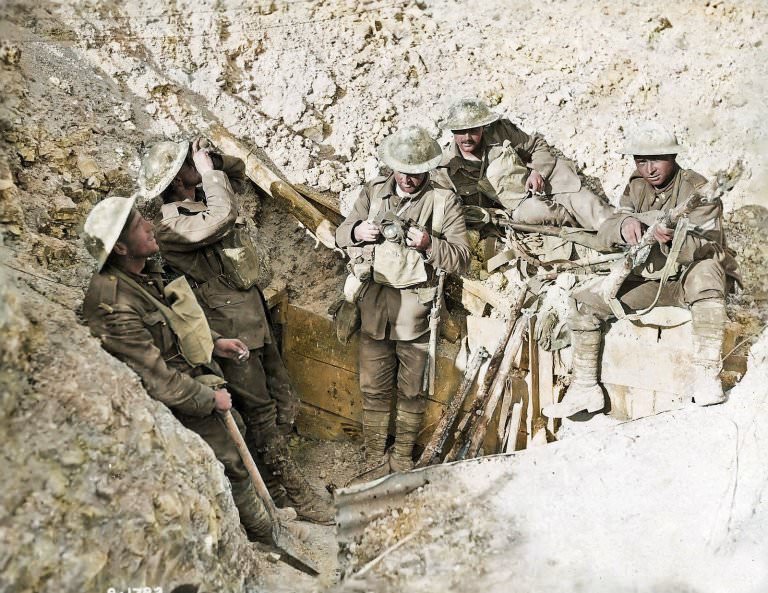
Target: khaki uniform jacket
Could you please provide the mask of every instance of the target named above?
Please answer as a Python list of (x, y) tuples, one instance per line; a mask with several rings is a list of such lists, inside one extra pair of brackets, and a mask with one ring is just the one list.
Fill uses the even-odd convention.
[(527, 167), (540, 173), (545, 180), (545, 190), (547, 194), (572, 193), (581, 190), (581, 181), (577, 174), (571, 161), (557, 158), (552, 154), (549, 145), (538, 134), (530, 135), (524, 132), (507, 119), (501, 119), (489, 125), (483, 133), (484, 153), (482, 162), (474, 162), (465, 160), (454, 140), (443, 150), (443, 159), (438, 169), (441, 175), (448, 177), (465, 204), (478, 205), (485, 207), (499, 206), (494, 201), (480, 194), (478, 184), (489, 164), (501, 154), (504, 141), (508, 140), (522, 161)]
[[(659, 191), (642, 178), (637, 170), (632, 174), (621, 198), (618, 211), (607, 219), (600, 227), (598, 236), (605, 245), (622, 245), (626, 243), (621, 234), (621, 226), (626, 218), (633, 217), (650, 227), (661, 213), (679, 205), (708, 182), (706, 178), (692, 170), (679, 168), (667, 187)], [(686, 266), (694, 261), (711, 258), (717, 259), (723, 266), (728, 275), (740, 282), (738, 267), (734, 258), (727, 249), (722, 223), (722, 204), (719, 200), (713, 203), (702, 205), (691, 212), (689, 218), (690, 226), (678, 258), (678, 264)], [(652, 277), (663, 268), (670, 246), (657, 244), (653, 246), (641, 276)]]
[(255, 286), (247, 290), (240, 290), (231, 285), (223, 274), (220, 260), (214, 247), (238, 224), (238, 206), (233, 187), (242, 188), (245, 178), (243, 161), (234, 157), (222, 156), (222, 169), (206, 172), (202, 177), (202, 192), (198, 191), (197, 199), (164, 204), (155, 223), (157, 240), (164, 258), (175, 269), (187, 277), (212, 329), (222, 335), (240, 339), (251, 349), (256, 349), (271, 341), (266, 313), (259, 288)]
[[(102, 271), (94, 275), (85, 296), (83, 313), (92, 334), (101, 340), (102, 346), (115, 357), (129, 365), (140, 377), (148, 394), (163, 403), (176, 413), (201, 417), (210, 415), (214, 409), (214, 391), (196, 380), (192, 376), (209, 372), (200, 367), (191, 367), (181, 355), (176, 337), (167, 324), (164, 316), (147, 297), (119, 278), (108, 264)], [(143, 276), (129, 275), (138, 283), (161, 302), (165, 302), (162, 279), (159, 273), (152, 271)]]
[[(428, 280), (421, 286), (399, 289), (378, 284), (372, 280), (358, 302), (361, 314), (361, 331), (375, 339), (412, 340), (421, 336), (429, 330), (428, 318), (435, 291), (434, 270), (439, 267), (450, 273), (462, 273), (468, 266), (470, 253), (461, 201), (452, 190), (446, 189), (428, 179), (400, 216), (404, 219), (419, 220), (425, 203), (430, 192), (443, 192), (446, 196), (444, 221), (441, 232), (437, 234), (432, 232), (432, 215), (427, 219), (426, 230), (430, 233), (432, 243), (430, 255), (425, 258)], [(342, 248), (363, 244), (354, 240), (352, 234), (355, 227), (362, 221), (368, 219), (372, 197), (377, 196), (383, 200), (377, 217), (391, 210), (398, 210), (404, 205), (395, 190), (394, 176), (376, 178), (362, 187), (350, 214), (337, 229), (336, 238), (337, 244)]]

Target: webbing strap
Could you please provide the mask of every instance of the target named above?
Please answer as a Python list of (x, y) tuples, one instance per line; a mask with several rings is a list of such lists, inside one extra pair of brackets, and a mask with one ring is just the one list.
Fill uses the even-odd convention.
[(447, 198), (447, 192), (439, 191), (434, 191), (434, 196), (432, 220), (432, 234), (441, 234), (444, 223)]

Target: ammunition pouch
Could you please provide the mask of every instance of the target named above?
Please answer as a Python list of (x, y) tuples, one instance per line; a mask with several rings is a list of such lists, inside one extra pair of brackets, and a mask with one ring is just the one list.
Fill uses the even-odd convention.
[(259, 271), (259, 257), (243, 218), (239, 216), (233, 229), (220, 241), (214, 247), (221, 263), (222, 271), (230, 283), (236, 288), (242, 290), (247, 290), (257, 283)]

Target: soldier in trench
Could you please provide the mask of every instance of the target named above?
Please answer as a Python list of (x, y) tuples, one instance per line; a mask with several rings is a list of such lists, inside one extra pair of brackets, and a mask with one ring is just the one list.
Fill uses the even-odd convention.
[(476, 99), (461, 99), (450, 105), (440, 127), (453, 133), (452, 142), (445, 148), (438, 172), (447, 176), (465, 205), (485, 208), (502, 207), (510, 213), (512, 221), (531, 224), (581, 227), (595, 231), (613, 211), (609, 204), (582, 185), (571, 161), (555, 157), (542, 137), (537, 134), (529, 135), (507, 119), (502, 119), (483, 102)]
[[(153, 225), (134, 208), (134, 198), (109, 197), (97, 204), (87, 218), (84, 229), (84, 243), (99, 264), (85, 295), (83, 314), (92, 333), (107, 351), (130, 366), (138, 374), (149, 395), (165, 404), (182, 424), (202, 437), (223, 465), (242, 524), (250, 540), (269, 543), (271, 538), (271, 523), (234, 445), (217, 413), (231, 409), (231, 397), (227, 389), (208, 386), (208, 378), (221, 374), (220, 367), (210, 359), (212, 353), (221, 359), (248, 358), (248, 347), (238, 339), (227, 338), (211, 332), (201, 310), (197, 308), (196, 342), (182, 351), (181, 342), (158, 306), (171, 307), (169, 294), (158, 266), (146, 262), (148, 258), (158, 252)], [(190, 291), (186, 303), (193, 305), (187, 312), (194, 317), (194, 300)], [(176, 297), (184, 297), (183, 289), (179, 288)], [(238, 424), (243, 424), (233, 409)]]
[[(613, 307), (602, 298), (600, 277), (574, 291), (567, 323), (572, 333), (573, 359), (572, 383), (561, 402), (544, 408), (542, 413), (551, 418), (567, 417), (581, 411), (596, 412), (606, 407), (603, 392), (598, 382), (598, 366), (603, 324), (617, 315), (625, 315), (625, 309), (636, 311), (662, 305), (690, 308), (693, 336), (693, 381), (688, 390), (697, 405), (713, 405), (725, 401), (720, 376), (722, 347), (726, 320), (725, 295), (740, 279), (735, 260), (726, 246), (722, 222), (722, 203), (718, 200), (698, 206), (689, 216), (691, 227), (678, 238), (673, 229), (663, 227), (654, 232), (656, 241), (643, 268), (635, 271), (623, 283)], [(706, 184), (706, 179), (695, 171), (682, 168), (677, 162), (677, 156), (682, 150), (674, 134), (655, 123), (649, 123), (637, 131), (621, 152), (633, 156), (636, 169), (632, 174), (621, 198), (619, 211), (606, 219), (599, 228), (600, 239), (607, 244), (630, 246), (638, 243), (646, 229), (655, 222), (661, 213), (681, 204)], [(661, 281), (665, 265), (669, 265), (669, 281)]]
[(213, 154), (196, 140), (192, 143), (164, 141), (153, 146), (143, 160), (139, 176), (142, 192), (147, 199), (160, 195), (163, 203), (156, 221), (157, 238), (163, 257), (173, 271), (187, 278), (213, 330), (223, 334), (236, 336), (246, 344), (249, 354), (245, 360), (219, 359), (220, 364), (232, 395), (235, 408), (240, 412), (247, 428), (245, 438), (277, 506), (293, 506), (300, 518), (323, 524), (334, 522), (331, 504), (312, 488), (292, 458), (286, 438), (291, 431), (296, 409), (296, 400), (270, 328), (267, 307), (257, 281), (259, 260), (243, 219), (240, 215), (235, 191), (245, 184), (244, 163), (235, 157)]
[[(386, 138), (379, 149), (380, 160), (394, 171), (390, 175), (376, 178), (362, 187), (351, 212), (337, 230), (336, 242), (350, 254), (352, 271), (358, 286), (356, 298), (360, 314), (360, 386), (363, 397), (363, 432), (366, 460), (371, 469), (383, 474), (413, 468), (413, 447), (423, 422), (426, 401), (422, 389), (429, 337), (429, 315), (437, 284), (436, 269), (459, 274), (468, 266), (469, 250), (461, 202), (454, 192), (434, 184), (429, 173), (441, 159), (440, 146), (422, 127), (407, 127)], [(390, 405), (394, 389), (396, 393), (395, 441), (390, 451), (385, 453), (390, 417)]]

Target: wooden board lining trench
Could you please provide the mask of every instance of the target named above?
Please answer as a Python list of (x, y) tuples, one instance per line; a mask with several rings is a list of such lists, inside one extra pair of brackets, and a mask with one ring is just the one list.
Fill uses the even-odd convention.
[[(282, 353), (288, 371), (301, 401), (297, 425), (300, 434), (331, 440), (345, 440), (359, 436), (361, 428), (362, 402), (358, 377), (358, 340), (356, 335), (348, 345), (341, 345), (336, 338), (332, 321), (328, 316), (316, 313), (290, 303), (287, 308), (282, 347)], [(433, 398), (428, 398), (424, 428), (416, 441), (422, 445), (428, 440), (447, 402), (457, 389), (461, 378), (452, 358), (441, 356), (438, 349), (436, 393)], [(494, 418), (485, 442), (487, 448), (496, 446), (498, 418)]]

